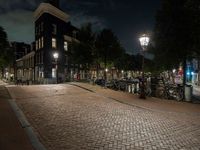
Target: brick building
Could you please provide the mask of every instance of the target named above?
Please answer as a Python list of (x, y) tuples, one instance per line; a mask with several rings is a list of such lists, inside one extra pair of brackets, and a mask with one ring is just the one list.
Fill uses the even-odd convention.
[[(72, 26), (69, 20), (69, 15), (61, 10), (59, 6), (59, 0), (49, 0), (40, 4), (34, 13), (35, 27), (35, 45), (33, 51), (29, 53), (17, 60), (17, 67), (18, 71), (17, 78), (26, 78), (23, 80), (33, 80), (37, 83), (55, 83), (57, 78), (61, 82), (65, 80), (65, 79), (70, 73), (70, 59), (68, 53), (72, 42), (78, 42), (76, 37), (78, 30), (76, 27)], [(54, 52), (58, 53), (58, 58), (56, 62), (53, 56)], [(27, 70), (24, 72), (20, 74), (20, 70)]]

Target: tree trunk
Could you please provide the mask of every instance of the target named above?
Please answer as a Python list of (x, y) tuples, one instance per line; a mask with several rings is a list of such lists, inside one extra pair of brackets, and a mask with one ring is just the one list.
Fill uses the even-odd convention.
[(186, 83), (186, 79), (187, 73), (186, 69), (187, 69), (186, 61), (186, 57), (183, 61), (183, 85), (187, 84)]
[(96, 69), (97, 76), (96, 76), (98, 80), (99, 76), (99, 65), (97, 62)]
[(107, 56), (105, 54), (104, 63), (104, 76), (105, 82), (107, 79), (106, 69), (107, 63)]

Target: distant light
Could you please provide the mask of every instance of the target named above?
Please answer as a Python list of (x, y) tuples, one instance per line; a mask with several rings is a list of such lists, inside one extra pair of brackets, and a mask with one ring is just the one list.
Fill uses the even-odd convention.
[(194, 72), (191, 72), (192, 75), (194, 75)]
[(108, 69), (106, 67), (105, 71), (108, 72)]
[(57, 59), (58, 59), (59, 55), (56, 51), (53, 55), (54, 58)]
[(121, 72), (123, 73), (125, 71), (122, 70)]
[(190, 75), (190, 72), (187, 72), (187, 75)]
[(176, 71), (176, 69), (172, 69), (174, 70), (171, 72), (175, 73)]

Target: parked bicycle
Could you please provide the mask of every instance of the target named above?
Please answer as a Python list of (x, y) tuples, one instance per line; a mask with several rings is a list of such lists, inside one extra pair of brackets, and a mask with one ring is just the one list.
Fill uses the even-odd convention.
[(157, 97), (165, 99), (171, 99), (179, 101), (183, 100), (183, 94), (184, 94), (183, 90), (183, 86), (181, 85), (170, 84), (166, 84), (161, 90), (160, 88), (157, 96)]

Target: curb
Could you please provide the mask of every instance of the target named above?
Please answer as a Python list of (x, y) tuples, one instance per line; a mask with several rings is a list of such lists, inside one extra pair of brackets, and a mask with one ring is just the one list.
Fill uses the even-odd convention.
[[(126, 102), (124, 102), (120, 100), (110, 97), (105, 96), (101, 94), (95, 92), (95, 91), (89, 89), (79, 85), (74, 84), (70, 84), (70, 85), (78, 87), (93, 93), (96, 93), (96, 94), (105, 98), (107, 98), (113, 100), (122, 104), (131, 106), (146, 110), (148, 110), (154, 112), (155, 112), (155, 110), (145, 107), (133, 104), (130, 104)], [(164, 112), (162, 111), (157, 111), (160, 112)], [(171, 111), (170, 113), (172, 113)]]
[(31, 143), (35, 150), (46, 150), (46, 148), (44, 146), (39, 140), (33, 130), (33, 128), (28, 121), (25, 116), (21, 109), (18, 107), (15, 101), (15, 99), (13, 99), (14, 95), (9, 89), (5, 86), (8, 91), (9, 95), (10, 93), (11, 99), (8, 100), (9, 104), (11, 105), (12, 109), (17, 117), (22, 127), (25, 131), (28, 136)]

